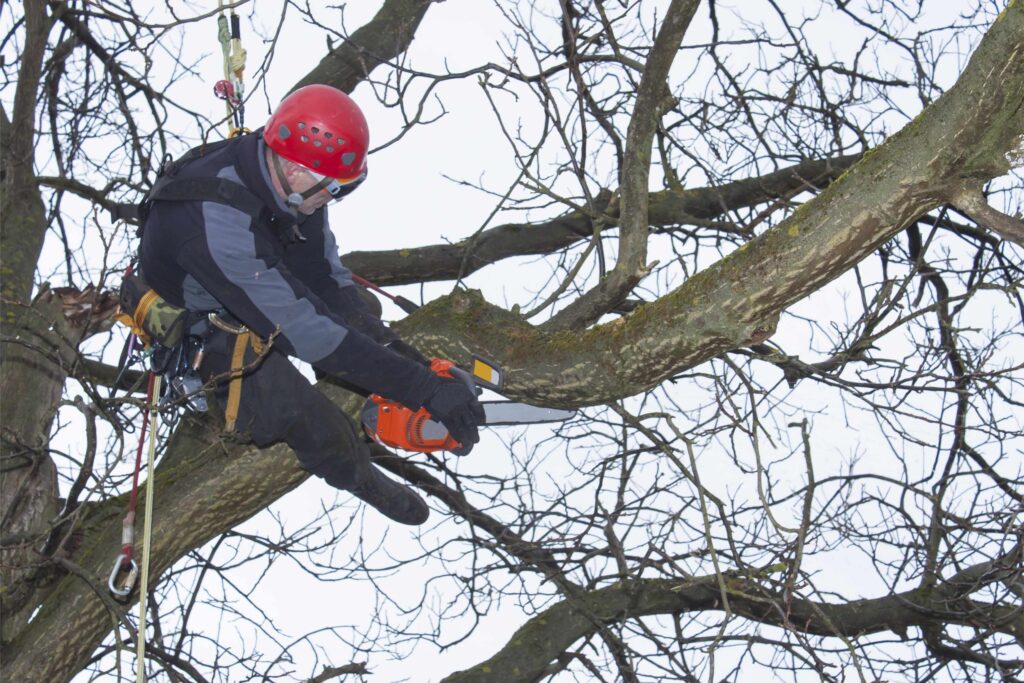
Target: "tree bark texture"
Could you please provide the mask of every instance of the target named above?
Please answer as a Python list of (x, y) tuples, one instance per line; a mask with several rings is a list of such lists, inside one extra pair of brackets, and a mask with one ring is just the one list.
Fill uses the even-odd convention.
[(11, 119), (0, 109), (0, 330), (4, 339), (0, 347), (0, 395), (3, 399), (3, 425), (0, 434), (0, 605), (4, 617), (0, 638), (5, 638), (25, 621), (36, 588), (33, 540), (45, 535), (57, 511), (56, 468), (47, 450), (48, 435), (66, 377), (66, 367), (77, 353), (59, 338), (67, 326), (51, 330), (54, 311), (29, 305), (36, 266), (48, 226), (34, 172), (35, 115), (41, 70), (50, 24), (42, 2), (26, 2), (25, 7), (25, 39)]
[[(505, 366), (510, 395), (546, 405), (577, 406), (603, 403), (635, 394), (726, 350), (768, 337), (784, 308), (841, 275), (918, 216), (952, 197), (966, 183), (976, 183), (1005, 173), (1024, 132), (1024, 5), (1011, 3), (983, 39), (957, 84), (899, 133), (859, 161), (837, 181), (786, 220), (657, 301), (640, 307), (628, 317), (582, 331), (547, 333), (469, 292), (460, 291), (430, 304), (400, 323), (399, 329), (427, 351), (465, 362), (471, 351), (490, 356)], [(156, 497), (152, 557), (154, 577), (186, 553), (266, 507), (306, 478), (284, 446), (261, 450), (224, 441), (214, 420), (191, 421), (178, 428), (155, 475)], [(6, 676), (19, 681), (62, 681), (74, 676), (110, 629), (110, 616), (88, 582), (68, 574), (48, 585), (38, 614), (2, 650)], [(124, 497), (82, 507), (76, 519), (79, 544), (66, 558), (89, 576), (105, 577), (118, 553)], [(635, 614), (636, 604), (656, 605), (668, 611), (683, 609), (685, 601), (715, 600), (716, 587), (699, 582), (610, 586), (589, 611), (610, 616)], [(52, 417), (49, 394), (32, 399), (44, 435)], [(352, 414), (358, 401), (331, 386), (323, 390)], [(579, 618), (565, 605), (564, 639), (579, 631)], [(878, 619), (864, 628), (894, 628), (892, 614), (876, 612)], [(756, 593), (757, 586), (738, 579), (737, 591)], [(394, 1), (384, 8), (409, 4), (423, 10), (428, 4)], [(763, 615), (753, 603), (747, 617), (768, 619)], [(320, 65), (339, 84), (346, 77)], [(38, 205), (38, 193), (18, 210)], [(4, 362), (5, 383), (13, 364)]]

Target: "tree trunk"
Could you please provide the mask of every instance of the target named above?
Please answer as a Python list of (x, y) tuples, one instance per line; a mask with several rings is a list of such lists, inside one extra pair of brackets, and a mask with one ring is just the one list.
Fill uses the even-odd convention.
[(25, 623), (36, 586), (37, 552), (58, 509), (56, 470), (47, 448), (50, 428), (66, 377), (66, 366), (76, 352), (60, 342), (60, 335), (69, 330), (61, 325), (51, 332), (52, 322), (61, 316), (45, 303), (29, 306), (35, 269), (43, 243), (47, 225), (43, 204), (36, 185), (33, 163), (37, 93), (50, 23), (42, 2), (26, 2), (25, 7), (25, 38), (11, 118), (0, 108), (0, 323), (3, 339), (0, 349), (0, 394), (3, 398), (3, 424), (0, 436), (0, 609), (4, 614), (0, 642), (10, 637)]

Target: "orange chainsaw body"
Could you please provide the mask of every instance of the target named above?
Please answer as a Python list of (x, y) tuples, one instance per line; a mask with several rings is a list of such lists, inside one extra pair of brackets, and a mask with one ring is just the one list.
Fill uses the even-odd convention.
[[(461, 444), (452, 438), (445, 427), (432, 419), (430, 414), (424, 407), (414, 411), (395, 401), (390, 400), (373, 393), (367, 406), (375, 406), (376, 415), (366, 415), (364, 410), (364, 424), (367, 432), (375, 441), (387, 447), (416, 452), (432, 452), (460, 448)], [(455, 364), (450, 361), (434, 358), (431, 363), (431, 370), (439, 376), (453, 378), (451, 371)], [(374, 416), (376, 429), (372, 429), (370, 425), (374, 424)]]

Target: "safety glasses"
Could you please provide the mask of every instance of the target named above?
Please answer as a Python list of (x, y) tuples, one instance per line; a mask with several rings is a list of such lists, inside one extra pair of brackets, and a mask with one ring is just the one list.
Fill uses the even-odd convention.
[(307, 169), (307, 170), (332, 197), (331, 201), (335, 202), (339, 201), (352, 192), (365, 180), (367, 173), (365, 170), (360, 176), (348, 181), (344, 181), (322, 175)]

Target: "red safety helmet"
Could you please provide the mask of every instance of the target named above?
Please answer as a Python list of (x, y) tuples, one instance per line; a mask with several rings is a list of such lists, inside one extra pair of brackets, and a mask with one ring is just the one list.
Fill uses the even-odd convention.
[(287, 96), (276, 109), (265, 126), (263, 135), (268, 146), (278, 154), (321, 175), (347, 183), (360, 179), (366, 172), (369, 135), (366, 119), (357, 104), (345, 93), (333, 87), (321, 84), (315, 84), (300, 88)]

